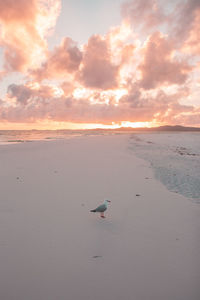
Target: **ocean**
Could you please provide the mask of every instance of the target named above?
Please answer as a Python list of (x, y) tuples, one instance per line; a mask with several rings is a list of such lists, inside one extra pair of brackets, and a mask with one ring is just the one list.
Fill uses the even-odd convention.
[(0, 145), (10, 144), (14, 144), (18, 143), (27, 142), (46, 140), (66, 139), (71, 137), (80, 136), (84, 134), (86, 134), (82, 132), (84, 131), (61, 130), (0, 130)]

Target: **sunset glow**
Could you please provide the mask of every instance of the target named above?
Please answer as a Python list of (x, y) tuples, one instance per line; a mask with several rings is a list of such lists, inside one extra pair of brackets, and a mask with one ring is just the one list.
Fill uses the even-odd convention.
[[(196, 0), (192, 1), (130, 0), (122, 0), (118, 12), (110, 11), (109, 27), (104, 26), (100, 29), (97, 21), (88, 19), (88, 24), (80, 24), (77, 16), (70, 15), (70, 11), (75, 9), (75, 4), (59, 0), (20, 0), (15, 2), (8, 0), (0, 0), (0, 129), (28, 129), (32, 128), (43, 129), (57, 129), (61, 128), (82, 129), (90, 128), (151, 127), (167, 124), (171, 125), (200, 126), (200, 38), (200, 2)], [(64, 25), (67, 18), (68, 22), (77, 18), (77, 26), (81, 26), (80, 30), (91, 33), (84, 42), (78, 40), (74, 41), (73, 35), (68, 36), (69, 29)], [(95, 12), (96, 6), (91, 7), (86, 0), (84, 13), (89, 17)], [(121, 14), (121, 20), (116, 24), (115, 14)], [(107, 8), (102, 6), (102, 21), (104, 17), (103, 11)]]

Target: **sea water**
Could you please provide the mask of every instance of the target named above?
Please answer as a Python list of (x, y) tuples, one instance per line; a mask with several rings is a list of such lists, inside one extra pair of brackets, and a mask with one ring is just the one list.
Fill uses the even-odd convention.
[(38, 130), (32, 129), (34, 130), (0, 130), (0, 145), (10, 144), (23, 143), (37, 141), (46, 141), (63, 139), (67, 139), (80, 136), (97, 135), (101, 135), (116, 134), (113, 132), (106, 132), (103, 130), (70, 130), (66, 129), (56, 130)]
[(83, 133), (82, 131), (64, 130), (0, 130), (0, 145), (18, 143), (28, 142), (45, 140), (47, 141), (49, 140), (64, 139), (82, 135)]

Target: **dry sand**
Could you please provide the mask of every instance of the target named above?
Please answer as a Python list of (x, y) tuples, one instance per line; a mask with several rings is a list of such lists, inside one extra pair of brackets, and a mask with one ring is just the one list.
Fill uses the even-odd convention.
[[(200, 300), (200, 263), (199, 254), (200, 206), (187, 200), (183, 196), (170, 192), (160, 183), (154, 179), (152, 171), (148, 163), (136, 157), (128, 148), (128, 136), (105, 136), (83, 137), (59, 141), (25, 143), (0, 147), (0, 212), (0, 300), (7, 300), (132, 300)], [(106, 219), (101, 219), (98, 215), (88, 212), (108, 197), (112, 202), (106, 214)]]

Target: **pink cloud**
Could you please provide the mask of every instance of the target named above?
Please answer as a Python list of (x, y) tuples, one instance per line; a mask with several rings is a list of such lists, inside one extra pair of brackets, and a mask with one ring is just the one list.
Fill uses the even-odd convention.
[(154, 30), (163, 30), (164, 33), (169, 35), (176, 45), (177, 49), (183, 49), (189, 53), (199, 54), (200, 46), (199, 38), (200, 32), (200, 0), (193, 0), (179, 1), (169, 2), (171, 9), (166, 9), (168, 4), (161, 0), (130, 0), (123, 3), (121, 7), (122, 17), (133, 25), (134, 32), (138, 30), (144, 34), (149, 34), (149, 32), (154, 32)]
[(133, 60), (134, 54), (135, 46), (131, 44), (127, 44), (129, 45), (125, 45), (122, 49), (121, 54), (121, 63), (122, 65), (125, 64), (129, 63), (131, 60), (132, 58)]
[(196, 8), (194, 15), (194, 18), (190, 27), (189, 33), (188, 34), (185, 40), (185, 42), (182, 48), (187, 52), (190, 54), (192, 53), (193, 54), (200, 55), (200, 17), (200, 4), (197, 10)]
[(111, 62), (111, 55), (108, 42), (99, 35), (94, 35), (89, 39), (88, 43), (85, 47), (84, 51), (82, 64), (81, 69), (79, 76), (79, 79), (86, 87), (100, 89), (111, 89), (117, 87), (118, 67)]
[(174, 46), (172, 42), (168, 39), (162, 36), (162, 33), (156, 32), (151, 35), (148, 41), (144, 50), (144, 57), (142, 62), (139, 67), (142, 76), (141, 85), (144, 89), (151, 89), (161, 85), (179, 84), (183, 84), (186, 80), (190, 71), (191, 71), (191, 67), (185, 61), (181, 61), (177, 59), (173, 58)]
[(55, 24), (56, 18), (58, 17), (60, 10), (60, 0), (52, 0), (48, 1), (32, 0), (28, 1), (24, 0), (13, 1), (9, 0), (0, 0), (0, 46), (4, 48), (4, 67), (6, 71), (14, 71), (25, 72), (29, 68), (38, 64), (45, 56), (47, 48), (46, 36)]
[(21, 85), (11, 84), (8, 88), (8, 96), (11, 98), (15, 97), (17, 100), (19, 102), (25, 105), (27, 104), (27, 102), (31, 95), (31, 90), (27, 87), (23, 85)]
[(38, 80), (48, 79), (52, 79), (55, 78), (55, 79), (64, 77), (65, 75), (69, 73), (73, 73), (78, 70), (80, 64), (82, 59), (82, 54), (81, 52), (74, 41), (70, 38), (66, 37), (67, 38), (64, 38), (60, 46), (55, 48), (53, 52), (49, 54), (45, 63), (43, 63), (41, 67), (31, 72), (31, 75)]
[(191, 112), (187, 114), (181, 113), (176, 116), (175, 121), (176, 119), (176, 124), (187, 124), (189, 126), (199, 126), (200, 128), (200, 109), (198, 108), (195, 109)]
[(36, 88), (37, 89), (31, 87), (28, 85), (20, 85), (12, 84), (8, 86), (7, 94), (8, 98), (8, 99), (15, 100), (15, 105), (13, 106), (18, 108), (21, 107), (23, 113), (23, 109), (24, 109), (29, 106), (33, 108), (33, 106), (37, 106), (41, 101), (44, 104), (49, 103), (55, 96), (55, 92), (53, 86), (43, 85), (40, 86)]
[(0, 115), (1, 120), (5, 119), (11, 122), (32, 122), (46, 119), (54, 121), (85, 123), (98, 123), (109, 124), (113, 122), (129, 121), (136, 122), (148, 121), (150, 122), (156, 119), (159, 122), (165, 122), (170, 120), (171, 123), (175, 121), (177, 117), (182, 113), (195, 114), (195, 109), (191, 106), (187, 106), (179, 104), (179, 100), (182, 96), (182, 92), (178, 92), (170, 96), (162, 91), (158, 91), (156, 95), (146, 97), (142, 94), (142, 90), (139, 85), (135, 85), (133, 84), (129, 91), (128, 95), (121, 97), (117, 107), (111, 97), (108, 105), (104, 101), (104, 97), (100, 92), (96, 97), (101, 100), (95, 104), (91, 103), (87, 98), (81, 98), (77, 99), (72, 96), (67, 96), (55, 97), (53, 88), (46, 86), (42, 86), (38, 89), (34, 90), (26, 86), (22, 86), (13, 85), (9, 87), (8, 97), (16, 100), (14, 105), (3, 107)]
[(162, 8), (163, 4), (159, 2), (161, 1), (153, 0), (132, 0), (126, 2), (122, 4), (121, 9), (122, 17), (131, 23), (134, 27), (147, 31), (165, 22), (166, 22), (167, 18)]
[(61, 87), (66, 97), (67, 96), (68, 96), (72, 94), (75, 88), (74, 82), (72, 81), (64, 81), (63, 83), (62, 81)]
[(171, 34), (175, 34), (178, 40), (182, 41), (186, 39), (187, 39), (189, 32), (192, 30), (196, 15), (200, 8), (200, 1), (198, 0), (187, 0), (186, 2), (182, 3), (182, 1), (179, 2), (175, 9), (173, 13), (174, 24), (172, 24), (173, 33), (172, 31)]
[[(30, 21), (34, 21), (35, 17), (35, 13), (37, 9), (37, 5), (36, 0), (28, 0), (30, 1), (22, 0), (15, 1), (11, 0), (0, 0), (0, 19), (4, 22), (14, 22), (18, 23), (19, 22), (24, 22), (25, 20)], [(23, 13), (22, 15), (22, 11), (23, 9)]]

